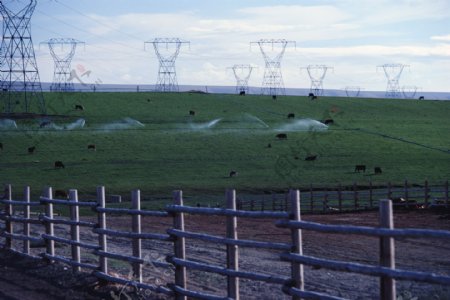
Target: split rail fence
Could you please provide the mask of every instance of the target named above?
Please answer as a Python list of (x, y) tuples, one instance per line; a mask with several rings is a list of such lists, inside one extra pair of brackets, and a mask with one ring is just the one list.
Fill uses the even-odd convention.
[[(304, 265), (373, 276), (380, 278), (380, 299), (396, 299), (396, 280), (407, 280), (442, 285), (450, 285), (450, 277), (427, 272), (399, 270), (395, 268), (394, 238), (437, 238), (450, 240), (450, 231), (419, 229), (394, 229), (392, 200), (379, 200), (380, 227), (328, 225), (302, 221), (300, 193), (297, 189), (289, 192), (290, 212), (237, 210), (236, 192), (232, 190), (227, 191), (226, 208), (208, 208), (184, 206), (182, 191), (174, 192), (173, 205), (168, 205), (164, 211), (142, 210), (140, 190), (132, 191), (132, 209), (106, 208), (104, 187), (97, 188), (97, 201), (79, 201), (77, 190), (70, 190), (69, 200), (52, 198), (52, 188), (47, 188), (39, 201), (31, 201), (29, 187), (25, 187), (23, 200), (12, 200), (12, 187), (8, 185), (6, 199), (1, 201), (5, 208), (0, 217), (4, 224), (1, 235), (4, 239), (4, 247), (26, 256), (31, 256), (30, 243), (42, 244), (46, 251), (37, 256), (50, 262), (57, 261), (71, 266), (75, 272), (90, 270), (99, 280), (133, 286), (140, 289), (172, 296), (177, 299), (240, 299), (240, 278), (280, 285), (280, 292), (290, 296), (294, 299), (342, 299), (334, 296), (305, 290)], [(379, 238), (380, 249), (378, 266), (350, 262), (331, 260), (303, 255), (302, 230), (331, 233), (365, 235)], [(289, 276), (239, 270), (239, 249), (245, 247), (277, 251), (281, 260), (290, 263)], [(237, 233), (238, 222), (240, 218), (261, 219), (272, 219), (277, 227), (290, 229), (290, 241), (285, 243), (238, 239)], [(149, 262), (159, 268), (173, 270), (173, 278), (163, 285), (156, 285), (143, 281), (143, 265), (148, 262), (142, 256), (142, 240), (157, 240), (171, 245), (173, 251), (165, 253), (166, 261), (156, 260)], [(226, 246), (226, 267), (206, 263), (187, 259), (186, 240), (196, 240)], [(227, 281), (226, 295), (214, 295), (190, 289), (187, 270), (195, 270), (225, 276)], [(185, 214), (209, 216), (221, 216), (226, 218), (226, 237), (194, 232), (185, 230)], [(141, 220), (142, 216), (169, 219), (174, 223), (165, 234), (148, 232), (142, 232)], [(115, 214), (126, 215), (132, 219), (132, 232), (107, 229), (107, 216)], [(108, 248), (107, 237), (118, 237), (131, 239), (132, 256), (111, 252)], [(122, 278), (109, 272), (108, 262), (112, 259), (124, 261), (131, 264), (133, 272), (133, 278)], [(98, 243), (88, 243), (80, 240), (80, 227), (85, 227), (98, 236)], [(90, 207), (97, 215), (97, 222), (80, 220), (79, 207)], [(55, 243), (70, 245), (72, 256), (66, 257), (55, 254)], [(55, 235), (54, 224), (70, 226), (70, 238), (59, 237)], [(70, 213), (70, 218), (54, 216), (54, 206), (68, 206)], [(96, 264), (84, 262), (80, 249), (89, 251), (98, 259)], [(43, 227), (43, 232), (33, 236), (30, 232), (30, 225)], [(31, 213), (32, 208), (44, 209), (45, 213), (37, 216)], [(21, 243), (22, 248), (14, 246)]]

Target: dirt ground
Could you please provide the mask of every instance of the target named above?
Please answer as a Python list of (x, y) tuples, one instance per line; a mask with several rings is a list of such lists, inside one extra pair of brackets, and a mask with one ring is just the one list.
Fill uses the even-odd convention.
[[(0, 251), (0, 299), (157, 299), (161, 297), (147, 291), (133, 294), (133, 289), (129, 289), (119, 297), (123, 287), (119, 285), (99, 286), (95, 278), (88, 273), (73, 274), (69, 268), (60, 264), (48, 264), (38, 260), (25, 259), (5, 251)], [(378, 261), (378, 239), (356, 235), (325, 234), (303, 231), (304, 255), (376, 265)], [(396, 239), (396, 267), (400, 269), (432, 272), (446, 276), (450, 276), (450, 241), (442, 239), (408, 239)], [(305, 284), (307, 290), (327, 293), (331, 295), (352, 299), (378, 299), (379, 278), (312, 268), (305, 266)], [(287, 276), (291, 273), (289, 263), (280, 261), (278, 251), (266, 251), (240, 247), (240, 270)], [(286, 242), (290, 240), (288, 230), (277, 228), (272, 220), (251, 220), (239, 218), (238, 223), (238, 234), (240, 239), (250, 239), (263, 241)], [(428, 211), (401, 211), (395, 213), (395, 228), (421, 228), (450, 230), (450, 215), (433, 213)], [(397, 290), (403, 299), (450, 299), (450, 287), (444, 286), (398, 281)], [(187, 259), (225, 266), (226, 256), (225, 246), (195, 241), (187, 240)], [(305, 215), (302, 219), (327, 224), (346, 224), (372, 226), (377, 226), (378, 216), (377, 211), (327, 215)], [(225, 296), (226, 286), (226, 278), (215, 274), (193, 271), (188, 271), (188, 285), (189, 289)], [(281, 292), (281, 286), (244, 280), (240, 280), (242, 299), (290, 299)], [(225, 218), (186, 215), (186, 230), (221, 235), (225, 235)], [(172, 253), (173, 246), (169, 243), (144, 240), (143, 245), (143, 258), (164, 261), (166, 253)], [(160, 269), (148, 263), (144, 268), (144, 282), (155, 285), (162, 285), (173, 281), (173, 271)], [(173, 224), (171, 219), (143, 217), (143, 232), (163, 232)], [(131, 254), (130, 240), (119, 238), (108, 238), (108, 251), (123, 254)], [(129, 217), (108, 218), (108, 227), (119, 230), (130, 230), (131, 224)], [(110, 272), (125, 277), (131, 269), (128, 264), (110, 260)], [(97, 235), (87, 231), (82, 231), (82, 241), (96, 243)], [(60, 245), (56, 250), (58, 255), (70, 256), (70, 247)], [(97, 263), (96, 256), (82, 252), (83, 262)], [(67, 231), (64, 226), (55, 226), (55, 233), (63, 238)], [(37, 254), (41, 249), (33, 249)]]

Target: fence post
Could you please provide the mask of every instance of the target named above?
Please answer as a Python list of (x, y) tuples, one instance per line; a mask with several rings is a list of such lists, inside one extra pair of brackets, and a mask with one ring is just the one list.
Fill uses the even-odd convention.
[[(140, 238), (132, 238), (132, 255), (137, 258), (142, 258), (142, 252), (141, 245), (142, 243)], [(140, 190), (132, 190), (132, 209), (140, 211), (141, 207), (140, 199)], [(139, 234), (141, 233), (141, 215), (137, 214), (132, 216), (132, 232)], [(134, 279), (141, 283), (142, 283), (142, 264), (134, 261), (133, 266), (133, 273)]]
[[(380, 265), (387, 268), (395, 269), (395, 251), (394, 238), (390, 237), (380, 237)], [(385, 228), (394, 229), (393, 218), (392, 201), (388, 199), (380, 200), (380, 227)], [(396, 300), (396, 287), (395, 280), (392, 278), (384, 276), (381, 276), (380, 281), (380, 299), (391, 300)]]
[(357, 210), (359, 206), (358, 201), (358, 197), (357, 184), (355, 181), (353, 185), (354, 197), (354, 209)]
[(342, 211), (342, 186), (343, 185), (339, 184), (338, 191), (338, 205), (339, 211)]
[[(13, 232), (13, 224), (14, 223), (7, 219), (5, 221), (5, 233), (10, 234), (14, 233)], [(5, 195), (7, 200), (11, 201), (12, 199), (12, 186), (13, 185), (9, 184), (5, 186)], [(13, 206), (10, 204), (6, 204), (5, 207), (5, 212), (8, 217), (11, 217), (13, 214)], [(12, 238), (7, 236), (5, 239), (5, 248), (10, 249), (12, 246)]]
[[(51, 256), (54, 256), (55, 254), (54, 241), (49, 239), (46, 239), (46, 253)], [(53, 219), (53, 204), (51, 203), (46, 203), (46, 209), (45, 214), (47, 218), (52, 219)], [(46, 221), (46, 234), (52, 237), (54, 236), (54, 224), (50, 222)], [(44, 193), (44, 197), (48, 198), (49, 199), (53, 199), (52, 187), (47, 187)], [(52, 261), (51, 258), (50, 261)]]
[[(302, 291), (304, 290), (304, 278), (303, 265), (295, 262), (291, 262), (291, 274), (293, 282), (293, 286), (298, 289)], [(300, 190), (291, 190), (290, 193), (291, 207), (290, 220), (297, 221), (301, 221), (300, 198)], [(291, 229), (292, 248), (291, 252), (295, 254), (303, 255), (302, 242), (302, 233), (301, 229)], [(293, 296), (293, 300), (300, 300), (300, 297)]]
[(254, 209), (254, 201), (255, 200), (251, 199), (250, 206), (250, 210), (253, 211)]
[(428, 207), (429, 199), (429, 195), (428, 180), (426, 180), (425, 183), (425, 189), (424, 193), (425, 201), (425, 206)]
[(369, 183), (369, 196), (370, 208), (373, 208), (373, 189), (372, 180), (370, 180)]
[[(313, 213), (314, 211), (314, 201), (313, 186), (314, 185), (310, 184), (310, 212)], [(291, 203), (292, 205), (292, 200)]]
[[(227, 269), (238, 271), (239, 269), (239, 250), (237, 245), (227, 245)], [(227, 294), (229, 298), (236, 299), (240, 299), (239, 290), (239, 278), (232, 276), (227, 276)], [(227, 238), (238, 240), (237, 227), (237, 217), (233, 216), (227, 216)], [(227, 209), (236, 210), (236, 190), (228, 190), (226, 194), (227, 205)]]
[[(106, 207), (105, 194), (105, 187), (101, 186), (102, 187), (97, 187), (97, 204), (99, 208), (104, 208)], [(106, 213), (104, 212), (97, 212), (98, 218), (98, 223), (99, 229), (103, 230), (106, 229)], [(108, 274), (108, 262), (106, 257), (100, 256), (99, 257), (99, 263), (100, 271), (105, 274)], [(104, 234), (100, 234), (98, 236), (100, 250), (107, 253), (107, 236)]]
[[(75, 242), (80, 242), (80, 232), (79, 225), (70, 225), (71, 236), (71, 240)], [(70, 208), (70, 219), (75, 222), (79, 222), (79, 205), (71, 205)], [(81, 262), (80, 253), (80, 247), (77, 245), (71, 245), (72, 260), (79, 263)], [(78, 191), (73, 189), (69, 191), (69, 201), (73, 202), (78, 203)], [(73, 272), (80, 272), (82, 267), (77, 266), (73, 266)]]
[[(175, 285), (180, 287), (186, 290), (187, 284), (186, 267), (177, 265), (175, 268)], [(186, 256), (185, 241), (185, 237), (176, 237), (174, 243), (174, 251), (175, 257), (180, 259), (185, 260)], [(184, 213), (180, 212), (176, 212), (174, 216), (174, 225), (173, 223), (174, 228), (181, 231), (185, 231), (184, 220)], [(174, 191), (174, 204), (176, 205), (183, 206), (183, 202), (182, 191)], [(177, 294), (176, 297), (177, 300), (187, 300), (187, 297), (182, 295)]]
[(388, 190), (387, 197), (388, 199), (392, 199), (392, 186), (391, 182), (388, 182)]
[(328, 203), (328, 192), (325, 192), (324, 196), (323, 205), (323, 212), (325, 213), (327, 211)]
[[(24, 221), (23, 226), (23, 233), (26, 237), (30, 237), (30, 223)], [(24, 190), (24, 201), (28, 203), (31, 201), (30, 188), (28, 185)], [(23, 245), (23, 253), (27, 254), (28, 256), (30, 253), (30, 241), (28, 240), (24, 240)], [(30, 219), (30, 206), (25, 204), (24, 209), (24, 213), (23, 217), (28, 220)]]
[(408, 208), (409, 193), (408, 188), (408, 182), (409, 181), (405, 180), (404, 185), (404, 195), (406, 202)]

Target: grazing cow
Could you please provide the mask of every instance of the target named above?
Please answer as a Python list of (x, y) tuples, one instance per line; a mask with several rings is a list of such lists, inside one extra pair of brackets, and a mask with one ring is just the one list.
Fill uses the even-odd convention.
[(310, 155), (306, 157), (305, 160), (306, 161), (315, 161), (317, 159), (317, 155)]
[(230, 178), (235, 177), (238, 175), (238, 172), (234, 171), (233, 169), (231, 172), (230, 170), (229, 176)]
[(85, 108), (81, 105), (75, 105), (75, 110), (79, 110), (83, 111), (84, 109)]
[(272, 95), (272, 99), (275, 100), (277, 99), (277, 96), (276, 95)]
[(311, 97), (315, 97), (314, 93), (309, 93), (308, 97), (313, 98)]
[(364, 165), (356, 165), (355, 168), (354, 172), (358, 172), (359, 173), (361, 171), (365, 173), (366, 169), (366, 166)]
[(280, 133), (275, 136), (280, 140), (284, 140), (287, 139), (287, 134), (283, 133)]
[(289, 113), (287, 116), (288, 120), (289, 119), (295, 118), (295, 114), (293, 113)]
[(189, 113), (191, 116), (195, 116), (196, 114), (196, 112), (192, 110), (190, 110)]
[(244, 91), (240, 91), (239, 95), (241, 96), (245, 96), (246, 94), (246, 92)]
[(425, 99), (424, 96), (420, 96), (419, 99), (420, 100), (424, 100)]
[(334, 120), (332, 119), (327, 119), (322, 122), (326, 125), (329, 125), (334, 124)]
[(65, 168), (65, 167), (62, 161), (55, 161), (54, 164), (55, 169), (64, 168)]
[(36, 146), (33, 146), (28, 148), (28, 152), (29, 154), (33, 154), (36, 149)]
[(382, 170), (381, 167), (375, 167), (374, 170), (375, 175), (382, 174)]
[(94, 144), (89, 144), (87, 148), (89, 149), (87, 150), (91, 149), (95, 151), (96, 151), (96, 145)]
[(40, 123), (39, 127), (42, 128), (43, 128), (51, 124), (51, 122), (49, 121), (44, 121)]
[(54, 195), (55, 198), (67, 199), (68, 197), (68, 195), (66, 191), (64, 190), (55, 190)]

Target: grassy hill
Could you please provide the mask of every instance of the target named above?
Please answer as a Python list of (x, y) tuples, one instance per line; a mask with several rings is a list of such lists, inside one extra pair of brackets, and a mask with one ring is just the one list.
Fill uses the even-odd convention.
[[(450, 102), (382, 99), (338, 98), (322, 97), (313, 102), (306, 97), (280, 97), (275, 101), (267, 96), (241, 96), (188, 93), (166, 94), (141, 93), (46, 93), (48, 113), (67, 116), (54, 119), (56, 125), (70, 130), (39, 128), (39, 120), (16, 120), (18, 129), (0, 128), (0, 141), (3, 145), (0, 155), (0, 184), (12, 183), (16, 186), (31, 185), (34, 190), (50, 185), (57, 189), (78, 188), (82, 193), (93, 192), (97, 185), (106, 185), (110, 193), (127, 193), (134, 188), (139, 188), (148, 194), (170, 195), (171, 190), (181, 189), (194, 194), (223, 193), (224, 189), (232, 187), (249, 193), (308, 186), (312, 183), (321, 187), (335, 186), (338, 182), (348, 186), (354, 182), (399, 183), (406, 179), (413, 183), (422, 183), (426, 178), (432, 183), (440, 183), (450, 178)], [(333, 119), (334, 123), (326, 130), (317, 130), (313, 122), (300, 119), (322, 120)], [(71, 128), (70, 124), (82, 117), (86, 123), (83, 129)], [(354, 173), (354, 167), (361, 164), (368, 166), (366, 173)], [(57, 159), (64, 163), (65, 169), (55, 169), (53, 165)], [(372, 175), (375, 165), (383, 170), (382, 175)], [(287, 140), (277, 140), (277, 133), (287, 133)], [(317, 155), (317, 161), (304, 161), (307, 155)], [(96, 144), (97, 151), (87, 150), (87, 144)], [(35, 154), (28, 154), (27, 147), (36, 146)], [(238, 177), (229, 178), (230, 170), (238, 171)], [(288, 113), (295, 113), (296, 119), (287, 119)], [(76, 104), (83, 105), (84, 111), (74, 109)], [(188, 115), (191, 110), (196, 112), (195, 116)]]

